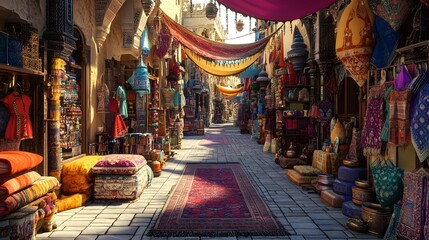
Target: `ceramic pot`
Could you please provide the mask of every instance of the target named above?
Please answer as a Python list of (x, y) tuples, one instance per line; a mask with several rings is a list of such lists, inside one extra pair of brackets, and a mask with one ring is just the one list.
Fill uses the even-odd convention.
[(154, 160), (156, 161), (152, 161), (151, 167), (155, 178), (156, 177), (157, 177), (161, 175), (162, 170), (162, 166), (160, 161)]
[(357, 218), (350, 218), (347, 223), (347, 227), (353, 231), (360, 232), (360, 233), (364, 233), (368, 232), (368, 224), (362, 220)]

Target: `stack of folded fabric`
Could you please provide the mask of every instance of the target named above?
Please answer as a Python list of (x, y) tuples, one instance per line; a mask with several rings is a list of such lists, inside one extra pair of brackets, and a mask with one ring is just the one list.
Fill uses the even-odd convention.
[(94, 177), (91, 171), (92, 167), (104, 156), (85, 156), (64, 164), (62, 171), (62, 178), (61, 195), (56, 203), (59, 212), (75, 208), (82, 206), (87, 203), (90, 199), (93, 193), (93, 189)]
[(32, 236), (41, 228), (46, 231), (51, 231), (54, 226), (53, 218), (56, 212), (55, 205), (56, 194), (53, 192), (58, 189), (60, 185), (57, 179), (53, 177), (42, 177), (36, 172), (30, 170), (42, 162), (43, 157), (37, 154), (21, 151), (2, 151), (0, 155), (0, 227), (3, 236), (13, 239), (29, 239), (28, 236)]
[(124, 154), (113, 154), (104, 156), (91, 170), (95, 174), (94, 195), (95, 200), (134, 200), (138, 198), (146, 187), (150, 185), (153, 175), (152, 169), (147, 164), (146, 160), (142, 155)]

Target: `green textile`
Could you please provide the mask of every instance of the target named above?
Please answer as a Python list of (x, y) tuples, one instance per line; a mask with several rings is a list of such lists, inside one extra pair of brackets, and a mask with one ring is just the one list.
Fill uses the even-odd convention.
[(404, 170), (399, 168), (395, 167), (390, 160), (383, 160), (378, 159), (370, 166), (373, 176), (376, 195), (382, 207), (388, 207), (393, 205), (399, 201), (402, 198), (404, 185), (403, 180), (404, 174)]

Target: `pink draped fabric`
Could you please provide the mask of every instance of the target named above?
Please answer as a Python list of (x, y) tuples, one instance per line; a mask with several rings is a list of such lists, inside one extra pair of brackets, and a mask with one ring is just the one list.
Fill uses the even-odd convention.
[(218, 0), (219, 3), (236, 12), (253, 17), (257, 19), (273, 21), (279, 21), (283, 22), (302, 18), (318, 11), (332, 4), (338, 0), (260, 0), (256, 1), (248, 0)]
[(194, 52), (201, 56), (215, 60), (225, 61), (242, 59), (253, 55), (259, 52), (265, 48), (270, 39), (277, 31), (275, 31), (270, 35), (260, 40), (253, 43), (243, 44), (227, 44), (210, 40), (194, 33), (188, 29), (182, 26), (170, 18), (165, 13), (161, 12), (160, 16), (161, 16), (165, 24), (166, 24), (174, 38)]

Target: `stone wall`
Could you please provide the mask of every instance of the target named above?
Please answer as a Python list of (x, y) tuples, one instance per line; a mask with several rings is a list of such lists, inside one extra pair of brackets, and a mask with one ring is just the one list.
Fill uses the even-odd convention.
[[(20, 19), (25, 20), (38, 30), (39, 34), (43, 34), (43, 32), (46, 26), (46, 1), (42, 0), (38, 1), (16, 0), (0, 0), (0, 6), (7, 10), (12, 11), (18, 15)], [(0, 22), (4, 22), (8, 21), (6, 14), (0, 13)], [(1, 25), (0, 28), (4, 28)]]

